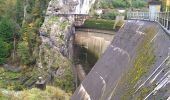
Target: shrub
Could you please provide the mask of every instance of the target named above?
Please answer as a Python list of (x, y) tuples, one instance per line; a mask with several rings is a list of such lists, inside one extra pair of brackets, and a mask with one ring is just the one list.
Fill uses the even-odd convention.
[(97, 19), (99, 20), (93, 19), (90, 19), (86, 20), (83, 26), (83, 27), (90, 28), (103, 29), (113, 29), (114, 23), (114, 21), (112, 20), (103, 20), (99, 19), (101, 20)]
[(129, 7), (129, 4), (123, 0), (112, 0), (112, 3), (113, 7), (118, 8), (124, 8)]
[(145, 1), (139, 0), (135, 0), (132, 2), (132, 6), (135, 8), (138, 8), (145, 7), (146, 3)]
[(112, 12), (107, 12), (109, 13), (102, 14), (101, 17), (102, 19), (115, 20), (116, 16), (116, 13)]

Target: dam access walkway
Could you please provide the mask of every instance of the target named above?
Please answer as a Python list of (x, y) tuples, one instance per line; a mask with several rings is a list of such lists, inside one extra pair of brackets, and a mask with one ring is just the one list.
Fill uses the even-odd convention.
[(170, 98), (170, 60), (169, 62), (170, 56), (170, 47), (169, 26), (170, 26), (169, 22), (169, 18), (165, 17), (156, 16), (154, 20), (148, 19), (146, 18), (150, 18), (149, 15), (139, 14), (145, 17), (139, 16), (133, 17), (130, 13), (128, 16), (129, 20), (127, 20), (124, 26), (120, 29), (118, 33), (116, 33), (113, 40), (109, 46), (102, 56), (94, 66), (93, 68), (80, 85), (75, 92), (71, 99), (72, 100), (121, 100), (122, 98), (127, 99), (133, 99), (140, 98), (146, 100), (150, 100), (154, 99), (156, 100), (165, 99), (169, 100)]
[[(89, 15), (87, 14), (62, 14), (56, 13), (58, 14), (53, 13), (55, 14), (52, 14), (52, 16), (65, 17), (65, 18), (72, 17), (74, 18), (74, 25), (75, 27), (79, 27), (79, 26), (83, 25), (84, 21), (89, 18)], [(48, 16), (47, 14), (46, 16)]]
[(160, 12), (152, 14), (153, 13), (147, 12), (128, 12), (127, 15), (127, 19), (132, 20), (141, 20), (148, 21), (152, 21), (156, 22), (161, 25), (161, 26), (166, 32), (170, 34), (170, 12)]

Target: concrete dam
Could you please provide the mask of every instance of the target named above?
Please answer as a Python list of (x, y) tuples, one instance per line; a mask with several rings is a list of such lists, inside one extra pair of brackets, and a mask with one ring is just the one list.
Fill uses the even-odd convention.
[[(169, 56), (170, 39), (169, 34), (167, 34), (157, 22), (161, 23), (165, 27), (170, 28), (169, 12), (166, 13), (168, 14), (160, 13), (153, 17), (155, 18), (150, 19), (151, 17), (149, 13), (142, 13), (136, 12), (132, 14), (127, 14), (127, 18), (134, 19), (142, 19), (140, 20), (127, 20), (123, 27), (118, 32), (114, 34), (114, 37), (112, 41), (112, 36), (96, 36), (100, 33), (85, 34), (90, 30), (77, 30), (75, 35), (74, 33), (76, 24), (78, 26), (84, 22), (88, 18), (88, 14), (90, 9), (96, 0), (77, 0), (79, 1), (83, 1), (78, 4), (74, 2), (77, 5), (73, 5), (67, 0), (60, 0), (56, 4), (52, 2), (48, 5), (50, 5), (47, 10), (47, 18), (51, 16), (55, 16), (59, 18), (59, 22), (62, 23), (68, 18), (68, 24), (65, 30), (60, 32), (57, 32), (60, 24), (57, 23), (53, 25), (54, 33), (52, 30), (49, 40), (53, 39), (54, 41), (57, 40), (54, 36), (59, 35), (58, 33), (64, 33), (64, 42), (61, 48), (63, 49), (63, 53), (66, 57), (71, 58), (76, 55), (78, 59), (82, 58), (87, 58), (81, 62), (86, 62), (85, 60), (89, 60), (87, 62), (92, 61), (89, 69), (85, 69), (84, 65), (76, 67), (75, 69), (81, 70), (80, 75), (80, 84), (73, 95), (71, 100), (144, 100), (156, 100), (165, 99), (170, 100), (170, 65)], [(72, 50), (74, 37), (75, 37), (76, 44), (80, 49)], [(80, 54), (83, 50), (87, 54)], [(153, 21), (140, 21), (145, 19)], [(73, 52), (79, 53), (74, 55), (73, 55), (72, 51)], [(50, 44), (53, 44), (53, 41), (50, 41)], [(77, 8), (81, 8), (78, 11)], [(81, 50), (80, 52), (75, 50)], [(86, 51), (91, 51), (87, 53)], [(69, 6), (68, 8), (65, 6)], [(51, 27), (49, 24), (49, 28)]]
[(147, 21), (132, 20), (128, 20), (122, 28), (114, 35), (114, 39), (110, 43), (105, 51), (89, 73), (82, 82), (75, 92), (71, 99), (72, 100), (144, 100), (156, 100), (165, 99), (169, 100), (170, 98), (170, 57), (170, 39), (169, 34), (165, 32), (160, 25), (155, 22)]

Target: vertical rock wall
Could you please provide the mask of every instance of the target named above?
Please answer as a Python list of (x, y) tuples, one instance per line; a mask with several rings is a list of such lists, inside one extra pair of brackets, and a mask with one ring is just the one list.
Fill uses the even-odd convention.
[[(76, 7), (80, 5), (81, 5), (80, 9), (78, 10), (82, 11), (83, 8), (83, 12), (77, 12), (77, 14), (83, 13), (87, 14), (88, 13), (91, 6), (92, 6), (93, 2), (89, 0), (82, 0), (78, 2), (74, 0), (73, 1), (67, 0), (51, 0), (49, 3), (46, 14), (44, 23), (43, 24), (40, 30), (40, 35), (42, 42), (40, 46), (39, 58), (37, 62), (37, 65), (40, 71), (43, 71), (47, 73), (42, 76), (47, 77), (48, 82), (50, 82), (50, 80), (54, 80), (53, 78), (57, 77), (56, 84), (62, 88), (64, 88), (68, 86), (66, 85), (70, 85), (71, 90), (73, 90), (73, 80), (72, 65), (71, 60), (68, 60), (73, 58), (73, 43), (75, 31), (74, 24), (74, 16), (57, 16), (57, 14), (72, 14), (76, 12)], [(84, 8), (84, 4), (87, 8), (88, 5), (88, 9)]]

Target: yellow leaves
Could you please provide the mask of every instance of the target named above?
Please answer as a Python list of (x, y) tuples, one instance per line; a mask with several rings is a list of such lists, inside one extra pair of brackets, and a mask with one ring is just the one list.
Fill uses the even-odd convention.
[(39, 15), (39, 13), (33, 13), (33, 14), (35, 17)]
[(23, 40), (23, 41), (27, 41), (28, 39), (29, 38), (25, 35), (28, 33), (24, 33)]
[(30, 23), (29, 25), (29, 29), (30, 27), (31, 29), (35, 27), (35, 24), (34, 23)]

